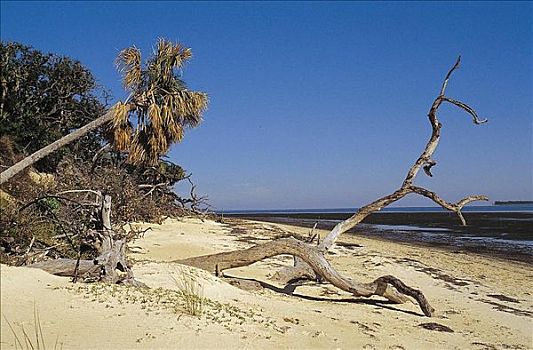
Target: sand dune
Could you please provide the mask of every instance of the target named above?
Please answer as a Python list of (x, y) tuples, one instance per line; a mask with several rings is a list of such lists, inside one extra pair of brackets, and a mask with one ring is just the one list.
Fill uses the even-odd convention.
[[(152, 227), (141, 238), (130, 244), (130, 258), (135, 262), (134, 271), (138, 279), (150, 286), (149, 290), (97, 284), (71, 284), (69, 280), (30, 268), (1, 266), (1, 349), (14, 348), (14, 337), (7, 321), (21, 338), (22, 325), (31, 338), (34, 327), (34, 308), (38, 311), (47, 348), (53, 348), (56, 342), (65, 349), (105, 348), (110, 349), (139, 348), (161, 349), (180, 348), (262, 348), (266, 349), (305, 348), (394, 349), (533, 349), (533, 267), (522, 263), (510, 262), (469, 254), (424, 248), (360, 237), (343, 237), (328, 257), (340, 272), (364, 282), (385, 274), (394, 274), (408, 284), (422, 289), (438, 313), (434, 318), (423, 317), (415, 304), (394, 305), (375, 297), (370, 299), (356, 298), (327, 284), (307, 283), (296, 288), (293, 295), (281, 294), (278, 286), (267, 278), (281, 266), (292, 264), (290, 256), (269, 259), (251, 266), (227, 271), (225, 276), (242, 277), (250, 281), (221, 279), (206, 272), (172, 263), (176, 259), (248, 247), (277, 235), (292, 232), (305, 233), (305, 229), (275, 224), (236, 220), (223, 224), (195, 219), (165, 220), (164, 225), (138, 224), (142, 228)], [(201, 284), (206, 301), (201, 317), (187, 315), (182, 297), (178, 297), (176, 281), (191, 275)], [(432, 322), (447, 327), (451, 332), (426, 329), (423, 325)]]

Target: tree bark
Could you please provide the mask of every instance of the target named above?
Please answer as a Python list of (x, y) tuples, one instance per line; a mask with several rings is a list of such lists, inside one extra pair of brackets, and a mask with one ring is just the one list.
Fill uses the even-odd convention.
[(0, 185), (6, 182), (21, 171), (60, 148), (78, 139), (88, 133), (98, 128), (108, 122), (112, 120), (113, 113), (111, 108), (107, 113), (103, 115), (84, 126), (78, 129), (45, 147), (37, 151), (13, 165), (6, 170), (0, 173)]

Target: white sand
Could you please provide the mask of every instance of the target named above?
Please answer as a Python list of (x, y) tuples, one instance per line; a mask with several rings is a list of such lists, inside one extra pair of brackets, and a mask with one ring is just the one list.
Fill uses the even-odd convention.
[[(170, 261), (188, 257), (249, 247), (253, 236), (257, 243), (276, 234), (291, 231), (305, 233), (305, 229), (264, 223), (237, 221), (239, 226), (248, 232), (237, 234), (231, 226), (195, 219), (165, 220), (163, 225), (142, 224), (138, 227), (153, 227), (142, 238), (130, 244), (136, 277), (152, 288), (147, 291), (130, 287), (95, 284), (71, 284), (68, 278), (55, 277), (39, 270), (1, 265), (1, 314), (1, 349), (14, 348), (14, 337), (7, 324), (6, 318), (22, 340), (21, 326), (34, 339), (34, 306), (38, 311), (47, 348), (53, 348), (56, 341), (65, 349), (184, 348), (265, 348), (269, 349), (302, 348), (401, 349), (533, 349), (533, 267), (527, 264), (497, 260), (470, 254), (448, 252), (434, 248), (419, 248), (397, 243), (380, 241), (361, 237), (342, 237), (341, 241), (357, 243), (363, 246), (350, 248), (337, 246), (328, 257), (339, 271), (360, 281), (368, 281), (385, 274), (392, 274), (423, 291), (438, 313), (434, 318), (423, 317), (417, 305), (411, 304), (396, 305), (378, 302), (380, 298), (356, 298), (327, 284), (319, 285), (311, 283), (296, 288), (295, 295), (291, 296), (267, 289), (245, 290), (237, 288), (203, 271), (181, 266)], [(201, 317), (190, 316), (184, 310), (183, 301), (177, 297), (177, 286), (172, 276), (178, 280), (191, 273), (203, 287), (203, 295), (208, 299)], [(274, 285), (268, 278), (279, 266), (291, 264), (289, 256), (262, 261), (251, 266), (227, 271), (226, 275), (255, 279)], [(451, 333), (426, 330), (418, 325), (428, 322), (436, 322), (455, 330)], [(517, 301), (503, 301), (488, 295), (504, 295)]]

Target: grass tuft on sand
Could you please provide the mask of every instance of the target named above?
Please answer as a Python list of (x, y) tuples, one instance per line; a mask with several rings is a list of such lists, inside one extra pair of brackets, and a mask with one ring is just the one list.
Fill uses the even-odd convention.
[[(171, 275), (171, 277), (176, 285), (183, 301), (184, 301), (184, 309), (190, 316), (201, 316), (204, 310), (205, 300), (203, 286), (198, 281), (198, 277), (193, 271), (189, 271), (185, 269), (181, 269), (177, 278)], [(176, 304), (176, 310), (180, 309), (180, 305)]]
[[(18, 325), (18, 332), (4, 314), (3, 316), (14, 338), (14, 345), (13, 343), (15, 349), (32, 350), (46, 350), (46, 344), (43, 332), (39, 313), (36, 305), (34, 303), (34, 312), (33, 333), (25, 329), (23, 324)], [(54, 347), (54, 350), (58, 348), (58, 341), (59, 337), (57, 337)]]

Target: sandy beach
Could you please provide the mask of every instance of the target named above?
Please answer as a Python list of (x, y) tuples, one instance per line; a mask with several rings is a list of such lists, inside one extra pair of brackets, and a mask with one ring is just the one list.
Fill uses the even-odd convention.
[[(240, 348), (280, 349), (329, 348), (356, 349), (532, 349), (533, 344), (533, 266), (527, 263), (510, 261), (457, 251), (428, 247), (418, 247), (361, 236), (343, 235), (327, 257), (341, 273), (361, 281), (369, 281), (382, 275), (393, 274), (408, 284), (422, 290), (436, 311), (436, 317), (424, 317), (416, 304), (391, 304), (377, 297), (357, 298), (330, 285), (309, 282), (297, 287), (291, 295), (282, 292), (282, 287), (269, 279), (280, 267), (292, 264), (292, 257), (284, 256), (265, 260), (248, 267), (225, 271), (225, 278), (218, 278), (204, 271), (182, 266), (172, 261), (189, 257), (244, 248), (286, 234), (308, 234), (306, 228), (246, 220), (232, 219), (223, 224), (208, 220), (185, 218), (165, 220), (162, 224), (135, 224), (137, 228), (152, 228), (129, 245), (134, 274), (151, 289), (144, 289), (115, 285), (73, 283), (67, 278), (57, 277), (36, 269), (1, 265), (1, 349), (15, 348), (15, 339), (10, 327), (22, 338), (22, 326), (30, 338), (34, 337), (34, 310), (38, 312), (46, 348), (83, 349), (115, 349), (138, 348), (162, 349), (181, 348), (201, 349)], [(202, 295), (206, 298), (201, 316), (190, 316), (177, 293), (179, 279), (191, 275), (202, 287)]]

